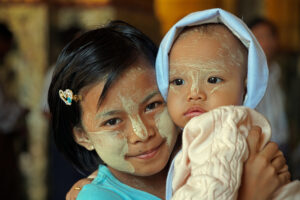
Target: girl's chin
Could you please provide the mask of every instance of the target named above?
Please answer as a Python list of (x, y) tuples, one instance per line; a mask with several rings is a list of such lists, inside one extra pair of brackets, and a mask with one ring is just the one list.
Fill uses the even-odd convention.
[(150, 165), (142, 167), (137, 167), (135, 170), (134, 175), (141, 176), (145, 176), (143, 177), (155, 175), (161, 173), (165, 168), (167, 164), (167, 160), (165, 163), (160, 162), (156, 164), (153, 163), (150, 167)]

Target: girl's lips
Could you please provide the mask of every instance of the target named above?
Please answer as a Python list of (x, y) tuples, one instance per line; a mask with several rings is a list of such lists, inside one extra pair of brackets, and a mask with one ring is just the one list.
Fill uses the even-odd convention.
[(148, 159), (152, 158), (156, 155), (163, 143), (162, 142), (159, 146), (151, 150), (145, 152), (139, 155), (135, 156), (136, 158), (141, 159)]

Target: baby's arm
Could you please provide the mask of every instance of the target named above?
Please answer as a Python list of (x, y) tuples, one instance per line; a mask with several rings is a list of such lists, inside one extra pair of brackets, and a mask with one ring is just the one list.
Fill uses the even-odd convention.
[(98, 170), (95, 171), (90, 175), (86, 178), (81, 179), (74, 184), (71, 188), (66, 195), (66, 200), (76, 200), (76, 199), (78, 195), (78, 194), (84, 185), (91, 183), (96, 176), (97, 176)]
[(278, 188), (290, 182), (290, 174), (287, 167), (285, 158), (282, 153), (278, 148), (278, 146), (276, 143), (270, 142), (264, 147), (262, 151), (259, 151), (260, 143), (262, 139), (261, 129), (258, 127), (253, 127), (250, 132), (247, 141), (249, 149), (249, 155), (248, 159), (244, 165), (244, 169), (242, 178), (242, 182), (241, 186), (239, 190), (239, 194), (238, 199), (243, 200), (253, 200), (251, 199), (259, 200), (270, 199), (270, 198)]

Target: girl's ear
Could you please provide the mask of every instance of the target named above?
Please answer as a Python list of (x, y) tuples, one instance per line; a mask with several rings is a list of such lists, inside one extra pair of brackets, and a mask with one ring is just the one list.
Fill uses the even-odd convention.
[(74, 127), (73, 130), (73, 135), (76, 142), (78, 144), (84, 147), (88, 150), (90, 151), (94, 150), (94, 147), (88, 136), (84, 130), (82, 129), (84, 128), (78, 127)]

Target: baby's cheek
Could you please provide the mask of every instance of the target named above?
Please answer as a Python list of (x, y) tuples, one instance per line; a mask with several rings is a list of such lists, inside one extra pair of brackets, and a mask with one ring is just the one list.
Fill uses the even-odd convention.
[[(179, 104), (177, 103), (175, 98), (168, 98), (167, 105), (168, 112), (172, 121), (176, 124), (177, 124), (177, 120), (178, 112), (179, 110), (177, 105)], [(172, 100), (173, 99), (175, 100)]]
[(176, 87), (172, 85), (169, 86), (168, 94), (175, 95), (179, 95), (180, 93), (179, 89)]

